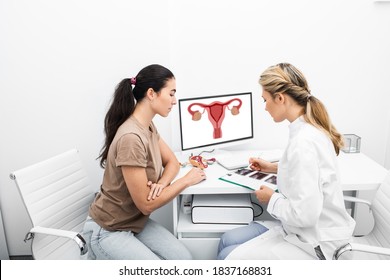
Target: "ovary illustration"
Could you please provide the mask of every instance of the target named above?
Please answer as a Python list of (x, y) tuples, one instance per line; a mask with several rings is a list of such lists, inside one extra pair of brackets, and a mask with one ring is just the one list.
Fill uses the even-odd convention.
[[(222, 137), (222, 131), (221, 127), (225, 116), (225, 109), (228, 108), (231, 112), (233, 116), (239, 114), (239, 110), (243, 102), (239, 98), (235, 98), (225, 102), (216, 101), (209, 104), (196, 103), (192, 103), (192, 104), (188, 106), (188, 111), (192, 116), (192, 121), (197, 121), (201, 119), (201, 115), (206, 111), (207, 111), (209, 119), (214, 128), (213, 133), (213, 139), (217, 139)], [(202, 113), (198, 110), (191, 110), (195, 106), (199, 106), (204, 109)], [(230, 110), (229, 105), (234, 102), (238, 102), (238, 105), (234, 105)]]

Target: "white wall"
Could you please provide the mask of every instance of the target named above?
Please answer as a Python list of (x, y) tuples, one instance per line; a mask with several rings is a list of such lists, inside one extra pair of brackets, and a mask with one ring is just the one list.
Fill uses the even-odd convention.
[[(0, 2), (0, 71), (1, 113), (0, 178), (1, 204), (10, 254), (15, 255), (29, 254), (30, 247), (22, 241), (28, 229), (29, 221), (21, 206), (21, 201), (14, 184), (8, 177), (10, 172), (75, 147), (79, 149), (93, 184), (98, 188), (101, 180), (102, 170), (95, 159), (98, 155), (103, 142), (103, 118), (115, 87), (120, 80), (136, 75), (141, 68), (152, 63), (159, 63), (170, 67), (169, 9), (163, 1), (125, 1), (67, 0), (62, 1), (40, 0), (11, 0)], [(161, 133), (170, 141), (170, 133), (165, 134), (164, 129)]]
[[(390, 141), (388, 134), (388, 109), (390, 90), (387, 84), (390, 78), (388, 67), (390, 60), (390, 5), (366, 0), (291, 1), (253, 0), (190, 1), (81, 0), (56, 1), (48, 0), (1, 0), (0, 5), (0, 129), (0, 200), (10, 255), (28, 255), (30, 248), (22, 242), (29, 223), (14, 185), (7, 175), (12, 171), (74, 147), (79, 149), (94, 185), (99, 186), (102, 172), (96, 159), (103, 141), (103, 118), (115, 86), (123, 78), (135, 75), (142, 67), (152, 63), (160, 63), (171, 69), (177, 78), (177, 97), (182, 97), (252, 91), (255, 97), (255, 147), (268, 148), (284, 146), (287, 134), (286, 123), (275, 125), (264, 110), (257, 81), (259, 74), (269, 65), (284, 61), (293, 63), (305, 73), (314, 94), (325, 103), (337, 128), (343, 133), (355, 133), (362, 137), (362, 151), (381, 164), (385, 163), (386, 147)], [(157, 118), (156, 123), (163, 137), (176, 150), (180, 149), (177, 107), (167, 119)], [(172, 225), (171, 205), (154, 215), (168, 227)]]
[(173, 33), (172, 61), (178, 80), (179, 94), (190, 95), (209, 94), (251, 90), (258, 97), (256, 134), (258, 138), (258, 147), (281, 144), (283, 137), (278, 137), (286, 128), (274, 125), (260, 103), (260, 89), (257, 82), (260, 73), (269, 65), (285, 61), (293, 63), (306, 74), (313, 94), (321, 99), (327, 107), (336, 126), (342, 133), (356, 133), (362, 137), (362, 150), (383, 165), (386, 140), (382, 123), (387, 113), (390, 90), (386, 84), (390, 77), (388, 66), (390, 59), (389, 45), (390, 13), (390, 5), (380, 4), (365, 0), (335, 1), (226, 1), (197, 1), (190, 5), (185, 1), (177, 3)]

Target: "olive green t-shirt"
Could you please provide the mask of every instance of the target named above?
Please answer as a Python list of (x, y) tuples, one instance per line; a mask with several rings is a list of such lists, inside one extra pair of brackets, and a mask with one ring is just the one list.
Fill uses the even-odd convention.
[[(107, 230), (113, 231), (118, 230), (131, 231), (137, 233), (142, 230), (149, 216), (143, 215), (136, 206), (129, 192), (122, 173), (121, 166), (132, 166), (145, 168), (147, 179), (153, 182), (157, 182), (162, 174), (162, 160), (158, 142), (160, 137), (153, 123), (147, 128), (143, 127), (132, 115), (120, 126), (110, 146), (107, 158), (103, 180), (100, 191), (91, 206), (88, 214), (102, 227)], [(145, 181), (145, 188), (149, 188), (147, 187)]]

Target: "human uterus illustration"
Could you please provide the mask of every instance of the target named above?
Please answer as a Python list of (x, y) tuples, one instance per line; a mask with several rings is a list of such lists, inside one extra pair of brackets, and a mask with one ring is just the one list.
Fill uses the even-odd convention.
[[(192, 116), (192, 121), (196, 121), (200, 120), (203, 113), (207, 111), (208, 115), (208, 119), (209, 119), (214, 128), (213, 133), (213, 139), (217, 139), (222, 137), (222, 128), (221, 130), (222, 123), (225, 117), (225, 110), (226, 108), (231, 111), (231, 115), (235, 115), (239, 114), (239, 110), (242, 104), (242, 100), (238, 98), (234, 98), (225, 102), (215, 101), (209, 104), (193, 103), (188, 106), (188, 111)], [(193, 106), (198, 106), (204, 109), (202, 113), (198, 110), (192, 110)], [(231, 103), (232, 105), (231, 109), (228, 107)]]

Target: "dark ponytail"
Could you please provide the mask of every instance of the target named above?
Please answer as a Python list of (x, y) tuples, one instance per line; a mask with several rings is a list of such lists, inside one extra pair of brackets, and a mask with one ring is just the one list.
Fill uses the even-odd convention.
[(104, 168), (108, 153), (110, 144), (113, 140), (118, 129), (124, 122), (133, 112), (135, 107), (135, 100), (133, 94), (132, 85), (130, 79), (123, 79), (118, 85), (114, 93), (113, 99), (110, 107), (105, 117), (104, 122), (104, 131), (106, 136), (104, 145), (98, 158), (100, 158), (100, 166)]
[(112, 102), (104, 120), (104, 131), (106, 136), (105, 141), (98, 159), (100, 158), (100, 166), (104, 169), (110, 146), (118, 129), (134, 111), (136, 103), (144, 98), (148, 89), (151, 88), (158, 93), (166, 84), (167, 80), (175, 77), (169, 69), (157, 64), (153, 64), (146, 67), (141, 70), (136, 77), (130, 79), (128, 78), (122, 80), (118, 85), (114, 93)]

